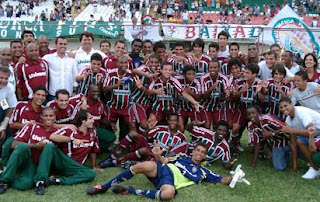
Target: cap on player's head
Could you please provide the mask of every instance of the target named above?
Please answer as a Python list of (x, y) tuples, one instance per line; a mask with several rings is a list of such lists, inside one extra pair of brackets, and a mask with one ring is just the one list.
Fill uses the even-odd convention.
[(98, 53), (93, 53), (90, 59), (91, 63), (93, 60), (98, 61), (102, 61), (102, 56)]
[(82, 109), (78, 111), (75, 117), (73, 123), (74, 121), (74, 125), (76, 125), (78, 127), (82, 125), (82, 122), (87, 120), (88, 119), (88, 115), (91, 113), (87, 110)]

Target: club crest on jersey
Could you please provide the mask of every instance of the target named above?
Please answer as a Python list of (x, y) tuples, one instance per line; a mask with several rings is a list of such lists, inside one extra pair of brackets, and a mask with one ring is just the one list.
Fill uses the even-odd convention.
[(40, 63), (40, 65), (42, 69), (42, 71), (45, 71), (45, 67), (43, 63)]
[(192, 166), (192, 172), (195, 173), (198, 171), (198, 168), (194, 166), (193, 168)]

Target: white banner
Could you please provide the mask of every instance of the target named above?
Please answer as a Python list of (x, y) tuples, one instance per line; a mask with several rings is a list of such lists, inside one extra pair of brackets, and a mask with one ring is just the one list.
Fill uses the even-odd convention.
[(230, 38), (234, 38), (238, 39), (243, 38), (257, 38), (259, 34), (262, 30), (260, 29), (265, 26), (240, 25), (236, 25), (210, 24), (179, 24), (167, 23), (163, 23), (162, 26), (163, 32), (166, 37), (170, 37), (174, 39), (187, 40), (193, 40), (197, 38), (208, 39), (217, 39), (218, 33), (224, 30), (229, 33)]
[(310, 29), (306, 24), (302, 22), (301, 18), (287, 5), (281, 9), (279, 13), (273, 18), (264, 30), (260, 36), (259, 41), (269, 45), (276, 43), (287, 50), (291, 51), (295, 53), (299, 53), (303, 57), (306, 53), (314, 52), (318, 57), (320, 54), (319, 44), (320, 40), (319, 29)]
[(124, 35), (125, 39), (131, 42), (135, 39), (138, 38), (144, 40), (148, 39), (154, 42), (160, 41), (164, 39), (160, 36), (159, 29), (159, 25), (143, 25), (145, 26), (137, 25), (125, 25), (124, 23)]

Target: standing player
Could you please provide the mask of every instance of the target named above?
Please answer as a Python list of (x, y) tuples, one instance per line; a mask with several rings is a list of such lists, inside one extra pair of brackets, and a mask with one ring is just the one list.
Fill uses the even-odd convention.
[(220, 67), (223, 67), (226, 63), (227, 65), (229, 55), (230, 55), (228, 46), (228, 42), (229, 34), (225, 31), (221, 31), (218, 35), (218, 42), (219, 48), (218, 55), (218, 59), (220, 63)]
[[(201, 85), (200, 81), (196, 76), (195, 68), (189, 65), (186, 65), (183, 70), (183, 75), (176, 76), (185, 91), (192, 96), (195, 100), (199, 101), (200, 100), (201, 92)], [(180, 116), (179, 117), (179, 127), (180, 131), (184, 131), (184, 127), (187, 123), (189, 117), (191, 121), (200, 120), (200, 116), (199, 112), (197, 112), (192, 104), (182, 96), (180, 96), (179, 99)]]
[(173, 71), (177, 74), (182, 74), (183, 69), (185, 65), (191, 65), (193, 64), (193, 60), (191, 56), (187, 55), (185, 52), (185, 46), (183, 42), (176, 42), (174, 46), (174, 54), (169, 57), (168, 60), (172, 65), (173, 67)]
[(42, 59), (39, 59), (39, 52), (38, 48), (35, 43), (30, 43), (26, 48), (26, 54), (27, 56), (26, 63), (22, 63), (20, 62), (16, 65), (17, 77), (17, 96), (18, 100), (28, 100), (32, 98), (32, 94), (33, 94), (32, 90), (37, 86), (45, 86), (47, 90), (48, 84), (48, 65), (46, 61)]
[(144, 58), (143, 59), (140, 55), (142, 48), (143, 43), (142, 40), (137, 38), (132, 41), (131, 47), (132, 51), (129, 55), (131, 57), (134, 70), (135, 69), (139, 67), (139, 66), (143, 64)]
[(153, 80), (145, 91), (146, 95), (156, 95), (155, 100), (152, 106), (152, 110), (149, 117), (153, 120), (156, 120), (160, 122), (168, 115), (175, 112), (175, 100), (177, 93), (181, 95), (194, 105), (196, 111), (199, 111), (199, 107), (201, 107), (197, 101), (188, 93), (183, 89), (181, 83), (177, 79), (172, 76), (173, 72), (173, 68), (170, 62), (165, 62), (161, 64), (161, 74), (158, 80)]
[(209, 64), (209, 73), (208, 73), (201, 77), (202, 92), (202, 96), (204, 104), (204, 109), (202, 114), (201, 112), (201, 119), (206, 122), (204, 126), (209, 129), (213, 124), (214, 125), (219, 121), (224, 119), (223, 115), (223, 111), (226, 99), (225, 95), (225, 91), (227, 82), (227, 78), (219, 72), (219, 61), (211, 61)]
[(192, 48), (193, 48), (193, 59), (194, 63), (193, 65), (195, 69), (196, 73), (196, 76), (199, 78), (203, 75), (207, 73), (208, 71), (209, 61), (210, 63), (211, 59), (209, 56), (203, 54), (205, 44), (203, 40), (199, 38), (198, 38), (194, 40)]
[(236, 154), (240, 151), (244, 151), (240, 144), (241, 135), (239, 135), (241, 128), (246, 128), (248, 120), (246, 114), (246, 108), (250, 105), (256, 105), (258, 102), (258, 90), (261, 89), (260, 81), (257, 77), (259, 70), (259, 66), (252, 64), (248, 64), (245, 68), (243, 75), (243, 79), (239, 80), (235, 85), (235, 89), (232, 93), (233, 100), (239, 100), (239, 110), (235, 112), (234, 116), (237, 117), (237, 123), (233, 123), (232, 141), (232, 145), (234, 149), (234, 153)]
[(218, 60), (219, 45), (215, 42), (213, 42), (209, 44), (209, 49), (208, 47), (209, 51), (208, 49), (208, 54), (212, 61), (213, 60)]
[(11, 59), (12, 67), (15, 67), (23, 53), (23, 45), (21, 40), (14, 40), (10, 42), (10, 46), (12, 55), (12, 61)]

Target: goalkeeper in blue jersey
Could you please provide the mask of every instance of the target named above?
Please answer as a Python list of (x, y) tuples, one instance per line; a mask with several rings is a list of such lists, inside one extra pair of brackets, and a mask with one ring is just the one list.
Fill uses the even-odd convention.
[[(183, 154), (179, 154), (175, 157), (167, 158), (161, 156), (162, 150), (157, 143), (152, 150), (157, 162), (151, 161), (146, 161), (132, 166), (128, 169), (125, 170), (103, 185), (96, 185), (87, 188), (87, 194), (92, 195), (105, 192), (111, 187), (114, 193), (141, 195), (153, 199), (170, 200), (177, 194), (176, 189), (199, 183), (203, 180), (212, 183), (220, 183), (228, 185), (232, 179), (232, 175), (224, 178), (214, 173), (201, 165), (202, 160), (205, 158), (207, 152), (207, 148), (205, 144), (199, 141), (196, 145), (191, 156), (191, 158)], [(120, 182), (131, 179), (135, 174), (144, 174), (155, 185), (156, 189), (150, 190), (143, 190), (134, 188), (129, 186), (123, 187), (118, 185)]]

